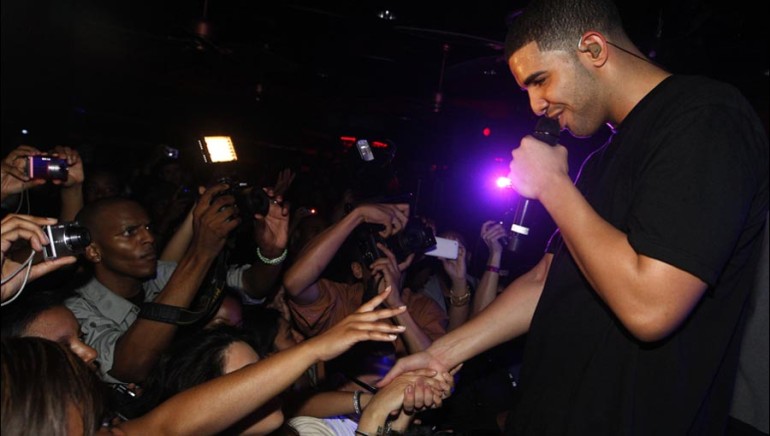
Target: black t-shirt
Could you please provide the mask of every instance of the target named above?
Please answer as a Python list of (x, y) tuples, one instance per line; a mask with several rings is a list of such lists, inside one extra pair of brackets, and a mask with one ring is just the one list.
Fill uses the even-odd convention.
[(728, 414), (740, 335), (742, 307), (751, 288), (768, 201), (768, 141), (760, 121), (745, 99), (734, 88), (704, 78), (673, 76), (661, 83), (632, 110), (611, 140), (586, 160), (576, 183), (595, 211), (626, 235), (636, 252), (665, 262), (694, 275), (710, 285), (707, 292), (682, 326), (665, 340), (646, 344), (634, 338), (593, 290), (563, 244), (552, 243), (555, 256), (528, 335), (520, 386), (520, 398), (513, 415), (514, 434), (549, 435), (652, 435), (721, 434)]

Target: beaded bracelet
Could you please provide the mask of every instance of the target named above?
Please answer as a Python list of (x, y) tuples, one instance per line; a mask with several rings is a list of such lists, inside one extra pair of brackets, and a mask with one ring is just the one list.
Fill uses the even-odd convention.
[(260, 248), (257, 246), (256, 252), (258, 259), (263, 263), (269, 265), (276, 265), (282, 263), (286, 259), (288, 251), (287, 249), (284, 249), (282, 253), (278, 257), (271, 259), (264, 256), (261, 252)]
[(486, 271), (488, 271), (494, 273), (498, 273), (500, 272), (500, 268), (495, 266), (489, 265), (486, 266)]
[(360, 403), (360, 399), (362, 392), (363, 391), (358, 390), (353, 393), (353, 402), (354, 410), (357, 415), (361, 415), (362, 411)]

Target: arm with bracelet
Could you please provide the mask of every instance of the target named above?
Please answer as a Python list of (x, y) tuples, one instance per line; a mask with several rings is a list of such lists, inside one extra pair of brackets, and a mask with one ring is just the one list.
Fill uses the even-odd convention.
[(503, 248), (503, 240), (507, 236), (507, 232), (501, 223), (493, 221), (487, 221), (482, 224), (481, 231), (481, 236), (488, 248), (489, 253), (485, 269), (473, 298), (472, 317), (476, 315), (489, 305), (496, 297), (498, 293), (499, 287), (500, 268)]
[(449, 319), (447, 331), (451, 331), (466, 322), (470, 315), (470, 311), (471, 289), (467, 277), (467, 273), (466, 250), (463, 244), (459, 244), (458, 249), (458, 255), (456, 259), (441, 259), (444, 270), (451, 279), (451, 286), (449, 292), (449, 305), (447, 309)]
[(275, 195), (271, 188), (266, 191), (271, 200), (266, 216), (256, 215), (252, 217), (254, 238), (257, 246), (255, 253), (256, 257), (250, 268), (246, 269), (243, 273), (243, 289), (251, 298), (265, 298), (276, 288), (283, 269), (283, 265), (288, 253), (287, 249), (289, 228), (289, 207), (283, 204), (281, 195)]
[(346, 391), (331, 391), (314, 393), (298, 401), (295, 409), (288, 413), (288, 415), (299, 416), (309, 416), (321, 418), (355, 414), (360, 415), (363, 409), (366, 408), (373, 395), (373, 394), (359, 390), (354, 392)]

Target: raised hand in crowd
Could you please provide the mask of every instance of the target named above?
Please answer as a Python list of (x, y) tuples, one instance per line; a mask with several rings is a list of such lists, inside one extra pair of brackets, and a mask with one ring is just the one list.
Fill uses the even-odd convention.
[(482, 275), (478, 287), (474, 296), (472, 312), (474, 316), (486, 307), (493, 301), (500, 290), (499, 288), (500, 268), (502, 257), (502, 253), (504, 248), (503, 244), (508, 233), (502, 224), (496, 221), (489, 221), (483, 223), (481, 229), (481, 238), (487, 246), (489, 251), (484, 273)]
[(266, 215), (255, 214), (252, 218), (252, 226), (254, 241), (257, 247), (257, 259), (248, 270), (244, 271), (243, 276), (246, 292), (253, 298), (264, 298), (269, 296), (277, 287), (283, 268), (283, 263), (287, 256), (288, 252), (290, 209), (289, 205), (285, 203), (282, 195), (270, 188), (263, 189), (271, 201)]
[(398, 307), (404, 304), (401, 298), (401, 291), (403, 284), (403, 277), (402, 273), (410, 266), (415, 256), (414, 253), (409, 254), (403, 261), (399, 262), (394, 253), (384, 244), (378, 241), (377, 246), (383, 256), (373, 261), (369, 267), (372, 273), (372, 276), (378, 285), (377, 291), (382, 292), (388, 287), (392, 288), (393, 292), (391, 292), (385, 303), (390, 307)]
[(286, 248), (288, 244), (289, 233), (289, 205), (284, 203), (282, 194), (278, 194), (275, 190), (266, 187), (265, 191), (270, 199), (270, 206), (267, 214), (263, 216), (255, 213), (253, 223), (255, 241), (265, 257), (278, 257)]
[[(404, 261), (398, 262), (393, 252), (384, 244), (378, 242), (377, 246), (384, 256), (374, 260), (371, 265), (372, 277), (378, 284), (378, 293), (388, 288), (392, 289), (385, 303), (389, 307), (399, 307), (406, 304), (402, 298), (402, 286), (403, 282), (402, 272), (406, 270), (414, 258), (414, 254), (410, 254)], [(406, 332), (402, 337), (405, 343), (407, 350), (411, 353), (423, 350), (430, 346), (432, 340), (409, 312), (396, 317), (397, 322), (406, 327)]]

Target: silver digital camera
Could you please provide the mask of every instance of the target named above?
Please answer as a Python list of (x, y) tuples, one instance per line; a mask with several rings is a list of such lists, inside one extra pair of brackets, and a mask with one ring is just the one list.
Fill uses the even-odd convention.
[(49, 245), (43, 245), (44, 259), (53, 259), (65, 256), (73, 256), (83, 253), (91, 241), (90, 231), (86, 228), (75, 222), (43, 226), (43, 230), (46, 234), (49, 240)]

